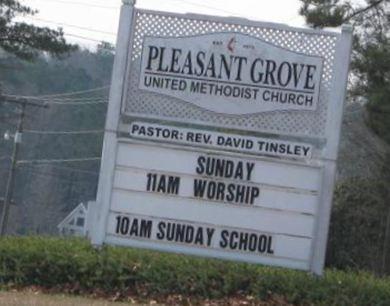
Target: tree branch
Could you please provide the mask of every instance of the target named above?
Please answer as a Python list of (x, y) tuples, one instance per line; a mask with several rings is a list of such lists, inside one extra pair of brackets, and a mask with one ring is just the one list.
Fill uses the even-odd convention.
[(385, 1), (386, 0), (379, 0), (377, 1), (376, 1), (366, 7), (356, 11), (350, 15), (348, 17), (344, 18), (343, 22), (346, 22), (350, 20), (358, 15), (359, 15), (371, 9)]

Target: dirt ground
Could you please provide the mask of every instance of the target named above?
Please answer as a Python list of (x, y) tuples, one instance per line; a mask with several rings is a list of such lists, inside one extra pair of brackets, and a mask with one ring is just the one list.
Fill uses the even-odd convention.
[(16, 291), (2, 292), (0, 290), (0, 305), (3, 306), (77, 306), (114, 306), (135, 305), (139, 305), (139, 304), (115, 302), (111, 302), (106, 300), (93, 299), (81, 297), (76, 297), (65, 295), (53, 295), (45, 294), (38, 292), (20, 292)]
[(210, 306), (292, 306), (282, 298), (278, 297), (274, 297), (266, 301), (259, 301), (250, 296), (242, 296), (230, 297), (214, 300), (195, 298), (187, 298), (180, 295), (170, 295), (161, 297), (156, 300), (152, 299), (133, 299), (129, 298), (124, 302), (114, 302), (115, 297), (103, 296), (96, 298), (85, 296), (79, 296), (59, 293), (55, 291), (51, 293), (39, 289), (35, 287), (28, 288), (8, 289), (0, 292), (0, 306), (88, 306), (116, 306), (133, 305), (137, 306), (144, 305), (151, 305), (155, 306), (168, 305), (175, 305), (195, 306), (195, 305)]

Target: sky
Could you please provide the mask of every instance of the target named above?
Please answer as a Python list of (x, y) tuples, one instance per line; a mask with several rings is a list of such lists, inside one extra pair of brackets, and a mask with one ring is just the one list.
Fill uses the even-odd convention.
[[(70, 42), (77, 43), (85, 47), (92, 47), (102, 40), (115, 43), (119, 17), (119, 9), (123, 0), (21, 0), (22, 3), (39, 10), (39, 13), (32, 17), (26, 17), (24, 20), (40, 26), (47, 26), (55, 29), (59, 27), (63, 28), (67, 38)], [(304, 26), (304, 22), (303, 18), (299, 16), (298, 12), (300, 5), (300, 0), (186, 0), (137, 0), (136, 7), (148, 9), (181, 13), (197, 13), (221, 16), (234, 16), (241, 17), (253, 20), (283, 23), (294, 26)]]

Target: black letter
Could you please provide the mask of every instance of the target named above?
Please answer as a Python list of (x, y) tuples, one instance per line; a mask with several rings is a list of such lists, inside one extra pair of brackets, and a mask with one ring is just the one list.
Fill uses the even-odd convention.
[(172, 54), (171, 63), (170, 72), (179, 73), (180, 71), (180, 67), (176, 67), (178, 68), (175, 70), (175, 66), (178, 64), (179, 58), (182, 52), (181, 49), (172, 48)]
[[(307, 68), (306, 80), (304, 88), (313, 90), (315, 88), (315, 84), (311, 83), (310, 85), (309, 82), (313, 80), (314, 74), (316, 71), (316, 66), (312, 65), (308, 65)], [(313, 68), (313, 72), (312, 70)]]
[(148, 64), (146, 68), (147, 70), (151, 70), (151, 64), (152, 60), (156, 59), (158, 55), (158, 48), (154, 46), (149, 46), (149, 51)]
[(204, 172), (204, 162), (206, 161), (205, 157), (201, 156), (198, 159), (198, 167), (196, 167), (196, 173), (199, 174), (203, 174)]
[(229, 233), (227, 230), (223, 230), (222, 232), (221, 230), (221, 239), (219, 244), (221, 248), (226, 248), (227, 246), (228, 240), (227, 242), (227, 237)]
[(158, 240), (163, 240), (165, 235), (164, 232), (166, 225), (164, 222), (159, 222), (158, 225), (158, 229), (159, 231), (156, 236)]

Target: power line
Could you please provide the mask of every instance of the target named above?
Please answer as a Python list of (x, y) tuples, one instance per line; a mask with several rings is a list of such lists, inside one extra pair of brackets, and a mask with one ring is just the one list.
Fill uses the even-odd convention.
[(34, 0), (36, 1), (40, 1), (49, 2), (53, 3), (53, 2), (62, 4), (71, 5), (76, 5), (81, 6), (98, 8), (115, 10), (119, 10), (120, 7), (118, 5), (117, 7), (111, 6), (107, 6), (96, 4), (89, 4), (81, 2), (70, 1), (54, 0)]
[(244, 18), (245, 19), (250, 18), (256, 20), (260, 19), (256, 16), (248, 15), (237, 14), (237, 12), (230, 11), (225, 9), (212, 6), (206, 4), (202, 4), (195, 2), (184, 0), (170, 0), (172, 1), (180, 3), (185, 3), (196, 7), (205, 8), (224, 13), (234, 17)]
[(101, 97), (96, 97), (86, 98), (88, 97), (82, 98), (78, 98), (74, 97), (76, 98), (50, 98), (38, 99), (44, 101), (47, 103), (52, 102), (89, 102), (104, 101), (108, 99), (108, 96), (107, 98)]
[(110, 85), (107, 85), (103, 86), (90, 89), (84, 90), (75, 91), (71, 92), (56, 94), (43, 95), (35, 96), (21, 96), (19, 97), (34, 99), (41, 99), (48, 98), (61, 97), (75, 95), (79, 95), (94, 92), (104, 90), (106, 90), (110, 88)]
[(18, 164), (41, 163), (47, 164), (54, 163), (59, 163), (76, 162), (95, 161), (100, 161), (101, 159), (101, 157), (91, 157), (89, 158), (84, 158), (66, 159), (50, 159), (32, 160), (21, 160), (17, 162)]
[[(97, 39), (80, 35), (69, 33), (63, 33), (63, 35), (80, 39), (94, 42), (99, 43), (100, 43), (106, 40), (103, 39)], [(110, 35), (116, 37), (116, 34), (110, 33), (106, 32), (108, 33), (103, 33), (106, 35)], [(84, 30), (95, 32), (101, 32), (97, 30), (87, 30), (87, 28), (84, 28)], [(66, 25), (70, 27), (78, 28), (80, 29), (81, 27), (70, 25)], [(102, 47), (102, 49), (107, 49), (105, 50), (113, 51), (109, 48)], [(29, 17), (24, 17), (27, 18)], [(54, 23), (53, 21), (52, 23)], [(63, 25), (65, 25), (64, 23)]]
[(50, 102), (47, 104), (54, 105), (63, 105), (74, 106), (87, 105), (106, 104), (109, 102), (106, 100), (97, 100), (99, 101), (94, 101), (88, 102), (90, 101), (84, 102), (78, 102), (66, 101), (62, 102), (56, 101)]
[(49, 20), (35, 17), (29, 16), (23, 17), (25, 18), (38, 21), (39, 21), (56, 25), (61, 26), (73, 27), (74, 28), (92, 32), (100, 33), (109, 35), (114, 36), (116, 37), (116, 33), (99, 30), (86, 27), (79, 26), (71, 24)]
[[(51, 167), (48, 169), (52, 169), (58, 172), (45, 171), (45, 169), (39, 168), (37, 167), (43, 166), (42, 164), (38, 165), (30, 164), (24, 164), (19, 166), (19, 167), (23, 167), (21, 168), (26, 169), (43, 172), (44, 173), (51, 173), (64, 176), (68, 175), (70, 174), (61, 173), (57, 171), (57, 170), (58, 167), (49, 166)], [(92, 175), (97, 176), (100, 174), (95, 172), (90, 171), (86, 171), (74, 169), (73, 170), (68, 172), (69, 173), (74, 172), (78, 172), (84, 174)]]
[[(8, 95), (15, 99), (28, 99), (37, 101), (38, 100), (43, 102), (47, 105), (66, 105), (70, 106), (91, 105), (104, 105), (108, 103), (108, 92), (109, 86), (103, 86), (101, 87), (79, 91), (58, 94), (35, 96), (24, 96)], [(88, 94), (90, 96), (84, 97), (81, 96)], [(95, 97), (94, 97), (90, 95), (100, 95)]]
[(99, 40), (83, 36), (74, 34), (66, 33), (63, 34), (66, 36), (68, 36), (81, 39), (95, 42), (100, 43), (103, 41), (101, 40)]
[(170, 0), (176, 2), (185, 3), (193, 6), (205, 8), (210, 9), (217, 11), (223, 12), (224, 13), (231, 14), (236, 16), (240, 16), (234, 12), (230, 11), (220, 8), (219, 8), (204, 4), (200, 4), (196, 2), (189, 1), (183, 0)]
[(5, 94), (1, 94), (3, 95), (0, 95), (0, 102), (6, 103), (10, 103), (18, 105), (31, 106), (41, 108), (47, 108), (47, 105), (41, 104), (43, 103), (38, 103), (35, 101), (30, 101), (33, 100), (22, 96), (18, 96)]
[[(233, 16), (235, 16), (243, 18), (250, 18), (256, 20), (260, 19), (259, 18), (258, 16), (250, 15), (246, 15), (238, 14), (235, 12), (223, 9), (216, 7), (198, 3), (186, 0), (170, 0), (173, 1), (180, 1), (180, 2), (189, 4), (195, 6), (211, 9), (229, 14), (230, 14)], [(291, 22), (301, 17), (300, 15), (294, 15), (296, 16), (292, 16), (285, 21), (286, 22)]]
[(39, 97), (39, 96), (36, 98), (44, 101), (51, 100), (49, 101), (54, 101), (58, 100), (61, 101), (72, 100), (70, 101), (80, 100), (84, 101), (88, 100), (90, 101), (103, 98), (102, 97), (101, 94), (97, 93), (88, 93), (88, 96), (84, 95), (86, 93), (78, 93), (72, 94), (74, 93), (68, 93), (70, 94), (65, 94), (61, 96), (57, 96)]
[[(72, 172), (77, 172), (81, 173), (90, 174), (98, 176), (99, 174), (99, 172), (95, 171), (78, 169), (70, 167), (53, 165), (50, 165), (51, 168), (57, 169), (64, 170)], [(46, 165), (44, 164), (24, 164), (20, 166), (27, 167), (38, 167)]]
[(105, 90), (109, 88), (109, 86), (105, 86), (88, 90), (78, 91), (66, 93), (52, 95), (32, 96), (23, 96), (9, 95), (8, 97), (15, 99), (28, 99), (32, 101), (39, 101), (43, 102), (45, 106), (51, 105), (52, 106), (79, 106), (102, 105), (106, 105), (108, 102), (108, 91), (102, 95), (94, 97), (82, 97), (82, 95), (87, 94), (96, 93), (96, 94), (100, 91)]
[(99, 134), (104, 133), (104, 130), (93, 130), (75, 131), (51, 131), (33, 130), (24, 130), (25, 133), (37, 134), (48, 135), (79, 135), (86, 134)]
[[(74, 183), (75, 181), (74, 179), (71, 179), (62, 175), (58, 173), (54, 173), (48, 172), (43, 171), (32, 168), (27, 167), (27, 169), (26, 170), (35, 175), (39, 175), (47, 177), (54, 177), (59, 180), (65, 181), (70, 183)], [(91, 179), (86, 178), (82, 178), (78, 177), (76, 181), (79, 182), (82, 181), (86, 182), (91, 183)]]
[(42, 99), (38, 98), (34, 99), (35, 98), (28, 98), (31, 100), (39, 100), (44, 102), (43, 106), (44, 105), (87, 105), (102, 104), (106, 104), (108, 103), (108, 99), (96, 98), (74, 99)]
[[(251, 18), (257, 20), (258, 16), (237, 14), (237, 12), (235, 12), (218, 7), (206, 4), (191, 1), (185, 0), (170, 0), (177, 3), (178, 4), (182, 4), (184, 3), (192, 6), (209, 9), (216, 11), (222, 12), (229, 15), (244, 18)], [(79, 2), (70, 1), (52, 0), (34, 0), (36, 1), (40, 1), (55, 2), (64, 4), (77, 5), (89, 7), (103, 8), (108, 9), (119, 10), (120, 6), (116, 7), (110, 6), (104, 6), (99, 4), (95, 4)], [(287, 21), (290, 21), (298, 18), (300, 16), (293, 16)], [(93, 39), (86, 38), (82, 38), (85, 39), (91, 40)]]

